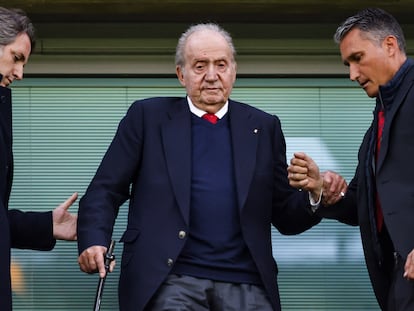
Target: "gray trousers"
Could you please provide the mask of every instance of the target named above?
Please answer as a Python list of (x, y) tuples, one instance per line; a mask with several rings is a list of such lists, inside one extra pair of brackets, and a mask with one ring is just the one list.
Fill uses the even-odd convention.
[(144, 311), (251, 311), (255, 310), (266, 311), (272, 311), (273, 309), (268, 298), (263, 288), (259, 286), (246, 284), (219, 282), (182, 275), (170, 275), (157, 292)]
[(387, 311), (414, 311), (414, 280), (408, 280), (403, 277), (404, 271), (405, 259), (401, 258), (401, 256), (394, 252), (394, 268), (392, 276), (391, 286), (388, 299), (388, 307)]

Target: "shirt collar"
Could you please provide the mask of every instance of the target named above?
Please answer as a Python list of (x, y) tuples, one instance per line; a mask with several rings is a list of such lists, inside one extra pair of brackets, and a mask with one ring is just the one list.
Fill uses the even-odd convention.
[[(189, 107), (190, 111), (194, 114), (199, 117), (201, 117), (207, 112), (198, 108), (192, 103), (191, 99), (187, 96), (187, 100)], [(223, 118), (223, 117), (228, 111), (228, 101), (226, 101), (226, 102), (222, 108), (217, 112), (215, 114), (219, 119)]]
[(394, 100), (394, 98), (406, 74), (409, 70), (414, 64), (414, 60), (408, 58), (403, 64), (394, 76), (389, 82), (384, 85), (379, 86), (379, 92), (377, 98), (377, 103), (385, 107), (390, 106)]

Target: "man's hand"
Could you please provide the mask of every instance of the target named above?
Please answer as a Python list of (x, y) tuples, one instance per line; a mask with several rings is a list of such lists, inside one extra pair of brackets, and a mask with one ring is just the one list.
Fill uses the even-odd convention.
[(68, 212), (69, 207), (77, 200), (78, 194), (75, 192), (64, 202), (52, 211), (53, 225), (53, 235), (55, 239), (73, 241), (77, 239), (76, 229), (77, 223), (77, 214), (72, 214)]
[[(100, 277), (102, 278), (106, 275), (105, 266), (105, 255), (107, 251), (107, 247), (101, 246), (91, 246), (83, 251), (79, 256), (78, 261), (80, 268), (83, 272), (90, 273), (94, 273), (99, 272)], [(115, 260), (111, 262), (109, 271), (112, 272), (114, 268), (115, 264)]]
[(327, 171), (322, 173), (323, 177), (323, 192), (322, 203), (325, 205), (330, 205), (335, 203), (342, 199), (345, 195), (347, 190), (347, 184), (344, 178), (340, 175), (335, 172), (331, 171)]
[(291, 160), (288, 169), (288, 176), (290, 185), (297, 188), (306, 190), (310, 192), (314, 201), (318, 201), (322, 190), (322, 203), (326, 205), (334, 204), (344, 197), (347, 189), (347, 184), (344, 178), (340, 175), (332, 171), (327, 171), (321, 174), (317, 165), (312, 158), (303, 153), (299, 152), (294, 154), (294, 156)]
[(407, 279), (413, 280), (414, 278), (414, 250), (412, 250), (407, 257), (407, 258), (404, 269), (405, 269), (404, 276)]
[(306, 190), (310, 192), (314, 200), (318, 201), (323, 185), (323, 176), (319, 173), (319, 168), (312, 158), (301, 152), (297, 152), (299, 153), (294, 153), (294, 157), (292, 158), (288, 167), (288, 177), (290, 185), (296, 188)]

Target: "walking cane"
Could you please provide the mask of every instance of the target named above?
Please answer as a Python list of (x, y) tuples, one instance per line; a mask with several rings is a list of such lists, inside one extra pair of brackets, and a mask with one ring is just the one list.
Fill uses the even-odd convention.
[(100, 276), (95, 299), (94, 311), (99, 311), (101, 303), (104, 285), (110, 266), (110, 264), (115, 258), (114, 254), (113, 256), (113, 252), (115, 245), (115, 241), (111, 239), (111, 242), (107, 252), (105, 255), (105, 263), (104, 261), (105, 267), (105, 273), (104, 277), (101, 277)]

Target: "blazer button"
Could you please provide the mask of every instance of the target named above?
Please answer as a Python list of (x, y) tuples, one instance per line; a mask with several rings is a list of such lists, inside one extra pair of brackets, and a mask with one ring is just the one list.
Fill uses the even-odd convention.
[(186, 236), (186, 232), (184, 231), (179, 231), (178, 237), (180, 238), (178, 239), (184, 239)]
[(173, 259), (169, 258), (167, 261), (167, 265), (171, 267), (173, 264)]

